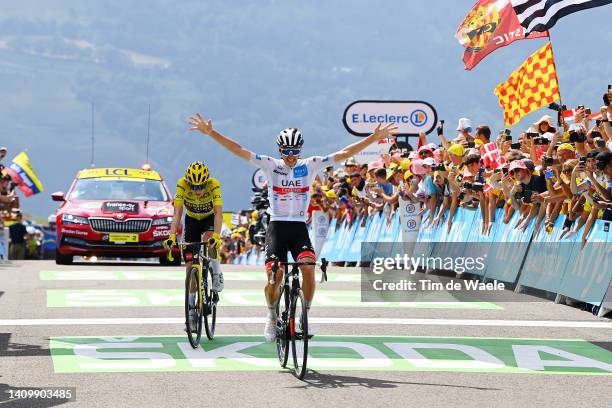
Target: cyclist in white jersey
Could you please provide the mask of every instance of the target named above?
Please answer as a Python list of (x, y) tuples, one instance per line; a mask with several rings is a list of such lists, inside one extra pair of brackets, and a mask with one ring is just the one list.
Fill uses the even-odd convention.
[[(266, 234), (266, 270), (268, 281), (265, 290), (268, 312), (264, 335), (268, 343), (276, 339), (276, 306), (280, 293), (280, 286), (283, 280), (283, 273), (278, 273), (275, 282), (271, 285), (272, 266), (275, 261), (286, 261), (289, 250), (294, 259), (301, 262), (315, 262), (316, 256), (308, 235), (305, 219), (309, 198), (309, 192), (312, 178), (322, 169), (330, 164), (346, 160), (358, 153), (374, 142), (394, 136), (397, 132), (396, 124), (378, 125), (372, 134), (330, 155), (324, 156), (314, 156), (304, 159), (299, 158), (304, 141), (299, 129), (289, 128), (281, 131), (277, 138), (277, 143), (281, 159), (256, 154), (244, 148), (238, 143), (213, 129), (212, 120), (206, 120), (198, 113), (190, 118), (191, 130), (197, 130), (213, 139), (234, 154), (262, 169), (268, 181), (268, 195), (270, 202), (271, 218)], [(300, 267), (303, 279), (302, 287), (305, 299), (305, 308), (310, 309), (315, 290), (315, 269), (313, 265), (304, 265)], [(314, 334), (313, 325), (309, 322), (309, 333)]]

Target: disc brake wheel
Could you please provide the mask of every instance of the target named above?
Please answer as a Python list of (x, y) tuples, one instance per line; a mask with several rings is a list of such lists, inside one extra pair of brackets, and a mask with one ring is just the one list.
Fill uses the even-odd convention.
[[(202, 305), (201, 292), (198, 288), (198, 272), (197, 268), (191, 268), (186, 278), (185, 289), (185, 314), (187, 334), (190, 345), (194, 348), (199, 347), (202, 330), (202, 308), (198, 306)], [(191, 293), (195, 293), (195, 304), (190, 304), (189, 299)], [(195, 313), (195, 318), (190, 318), (190, 314), (192, 317)]]
[(204, 308), (204, 323), (206, 335), (209, 340), (213, 340), (215, 332), (216, 321), (216, 317), (218, 294), (210, 290), (212, 283), (212, 274), (210, 269), (203, 278), (205, 281), (203, 290), (204, 292), (205, 307)]
[(308, 317), (302, 290), (298, 288), (291, 310), (289, 324), (290, 329), (292, 350), (294, 371), (294, 375), (299, 379), (303, 379), (307, 370), (308, 339)]
[(289, 327), (286, 322), (288, 321), (289, 310), (288, 303), (289, 305), (288, 296), (285, 292), (283, 287), (281, 285), (281, 294), (278, 302), (276, 306), (277, 324), (277, 338), (276, 340), (277, 352), (280, 364), (283, 368), (287, 365), (289, 353), (289, 344), (290, 338), (289, 331)]

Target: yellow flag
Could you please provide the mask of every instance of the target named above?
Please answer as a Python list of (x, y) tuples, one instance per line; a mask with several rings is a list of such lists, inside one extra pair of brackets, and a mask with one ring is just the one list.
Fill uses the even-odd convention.
[(517, 69), (511, 74), (507, 81), (500, 84), (495, 88), (494, 94), (498, 97), (500, 106), (504, 109), (504, 120), (506, 127), (516, 124), (521, 118), (538, 109), (560, 99), (559, 88), (551, 45), (548, 43), (533, 54)]

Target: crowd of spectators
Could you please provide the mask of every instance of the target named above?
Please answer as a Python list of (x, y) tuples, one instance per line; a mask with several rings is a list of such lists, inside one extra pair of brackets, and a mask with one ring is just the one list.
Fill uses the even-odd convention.
[[(459, 118), (455, 137), (446, 138), (442, 121), (437, 128), (438, 143), (427, 143), (425, 133), (419, 136), (417, 150), (408, 152), (393, 146), (387, 154), (381, 154), (379, 159), (366, 164), (359, 164), (350, 158), (340, 169), (327, 168), (314, 183), (308, 215), (310, 219), (313, 210), (327, 211), (330, 217), (351, 222), (358, 217), (363, 220), (371, 214), (383, 211), (389, 220), (398, 206), (399, 198), (422, 203), (423, 225), (444, 225), (450, 231), (457, 208), (461, 207), (479, 211), (482, 217), (482, 234), (489, 234), (494, 222), (508, 223), (515, 212), (519, 212), (519, 220), (515, 227), (524, 230), (535, 219), (535, 229), (546, 228), (549, 232), (560, 214), (567, 214), (562, 237), (567, 239), (574, 235), (585, 225), (581, 238), (585, 242), (596, 219), (612, 220), (612, 129), (609, 122), (612, 117), (612, 92), (603, 96), (607, 104), (595, 113), (581, 105), (572, 110), (551, 106), (559, 112), (556, 119), (546, 114), (514, 138), (508, 129), (501, 130), (496, 137), (488, 125), (480, 125), (474, 128), (469, 118)], [(497, 208), (503, 209), (503, 220), (495, 220)]]
[[(560, 238), (569, 239), (583, 228), (581, 238), (585, 243), (596, 219), (612, 220), (612, 104), (612, 93), (608, 92), (603, 97), (605, 105), (593, 112), (581, 105), (571, 110), (555, 104), (551, 105), (551, 115), (545, 115), (515, 136), (506, 128), (495, 134), (487, 124), (473, 127), (470, 118), (459, 118), (453, 137), (447, 137), (442, 120), (437, 127), (437, 143), (428, 143), (425, 134), (419, 135), (416, 150), (401, 149), (397, 144), (369, 163), (359, 163), (353, 158), (347, 160), (338, 168), (329, 165), (313, 182), (306, 222), (311, 221), (313, 211), (326, 211), (330, 219), (351, 223), (358, 219), (365, 223), (368, 217), (381, 211), (389, 223), (398, 207), (400, 198), (421, 204), (422, 226), (443, 226), (450, 232), (458, 207), (479, 211), (482, 218), (482, 234), (489, 235), (494, 222), (508, 224), (516, 212), (519, 216), (514, 228), (525, 230), (534, 221), (536, 232), (542, 228), (550, 233), (559, 215), (567, 215)], [(230, 262), (237, 256), (250, 250), (254, 246), (259, 252), (262, 248), (249, 241), (248, 226), (256, 221), (257, 215), (245, 211), (240, 219), (244, 221), (224, 236), (223, 256), (225, 262)], [(503, 209), (502, 219), (496, 219), (497, 209)]]

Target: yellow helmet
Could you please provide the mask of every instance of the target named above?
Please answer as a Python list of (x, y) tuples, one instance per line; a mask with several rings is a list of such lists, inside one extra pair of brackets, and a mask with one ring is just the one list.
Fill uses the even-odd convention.
[(191, 185), (196, 185), (194, 186), (202, 185), (208, 180), (209, 176), (209, 172), (207, 167), (201, 161), (196, 161), (190, 164), (185, 173), (185, 180)]

